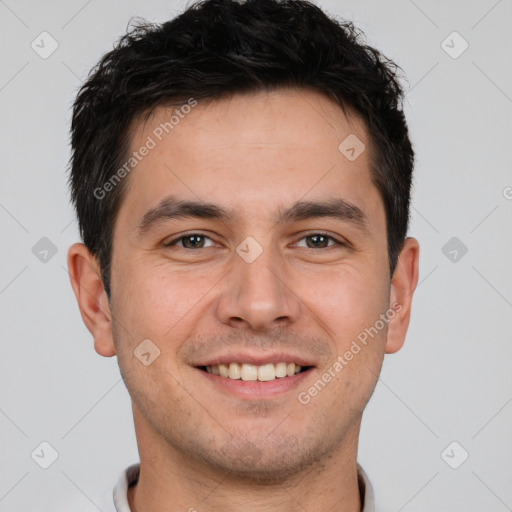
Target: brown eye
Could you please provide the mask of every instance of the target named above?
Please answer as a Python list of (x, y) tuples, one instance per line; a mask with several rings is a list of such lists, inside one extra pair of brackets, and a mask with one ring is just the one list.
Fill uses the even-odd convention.
[(187, 236), (182, 238), (182, 242), (184, 247), (187, 248), (202, 248), (204, 245), (204, 237), (200, 235), (190, 235), (192, 236)]
[(209, 240), (211, 243), (209, 246), (213, 246), (213, 241), (208, 237), (204, 235), (198, 234), (192, 234), (178, 237), (165, 245), (167, 246), (177, 246), (181, 248), (190, 249), (201, 249), (207, 247), (209, 245), (205, 245)]
[(300, 246), (313, 249), (320, 249), (330, 247), (334, 245), (343, 245), (332, 237), (324, 234), (318, 233), (313, 233), (315, 234), (308, 235), (302, 238), (300, 241), (304, 240), (306, 241), (305, 245), (298, 244)]
[(311, 241), (312, 242), (308, 246), (312, 248), (323, 248), (328, 246), (328, 239), (330, 238), (322, 235), (309, 235), (311, 236), (306, 237), (306, 239)]

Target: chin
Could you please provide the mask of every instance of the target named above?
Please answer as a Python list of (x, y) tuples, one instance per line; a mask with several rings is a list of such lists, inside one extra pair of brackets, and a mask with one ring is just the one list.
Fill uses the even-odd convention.
[(224, 473), (225, 477), (263, 485), (278, 485), (309, 469), (313, 469), (321, 461), (328, 457), (328, 451), (323, 447), (320, 439), (315, 440), (309, 439), (300, 441), (295, 437), (290, 436), (280, 440), (275, 439), (271, 443), (267, 438), (260, 442), (245, 441), (237, 446), (234, 441), (228, 442), (219, 450), (204, 454), (203, 461), (220, 473)]

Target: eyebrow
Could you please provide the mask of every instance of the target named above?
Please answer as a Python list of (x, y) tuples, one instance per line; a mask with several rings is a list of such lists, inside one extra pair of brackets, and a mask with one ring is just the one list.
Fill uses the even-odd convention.
[[(137, 232), (140, 237), (158, 225), (166, 221), (184, 218), (194, 218), (218, 220), (224, 222), (234, 221), (236, 217), (234, 210), (226, 209), (215, 204), (197, 201), (181, 200), (173, 196), (167, 196), (157, 205), (146, 212), (137, 224)], [(277, 214), (274, 218), (276, 225), (292, 222), (325, 217), (332, 218), (353, 224), (363, 230), (368, 231), (369, 221), (364, 212), (357, 206), (342, 198), (333, 198), (322, 201), (300, 201), (286, 209), (279, 209)]]

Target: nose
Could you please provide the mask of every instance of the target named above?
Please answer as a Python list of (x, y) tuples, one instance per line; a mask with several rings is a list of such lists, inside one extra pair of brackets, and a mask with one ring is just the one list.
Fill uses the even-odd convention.
[(237, 254), (233, 254), (233, 268), (227, 274), (221, 283), (222, 290), (216, 304), (216, 313), (219, 321), (232, 327), (250, 329), (260, 331), (290, 325), (297, 321), (300, 317), (302, 306), (301, 300), (293, 291), (293, 284), (289, 276), (286, 272), (284, 262), (267, 248), (254, 262), (248, 263)]

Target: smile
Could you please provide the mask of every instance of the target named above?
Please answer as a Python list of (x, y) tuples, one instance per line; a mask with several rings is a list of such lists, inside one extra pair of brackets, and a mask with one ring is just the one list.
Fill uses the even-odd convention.
[(258, 365), (247, 363), (242, 364), (234, 362), (227, 364), (209, 365), (200, 368), (210, 374), (224, 378), (228, 378), (234, 380), (267, 382), (286, 377), (291, 377), (308, 369), (310, 367), (304, 367), (300, 365), (293, 363), (280, 362), (275, 364), (271, 363), (268, 364)]

